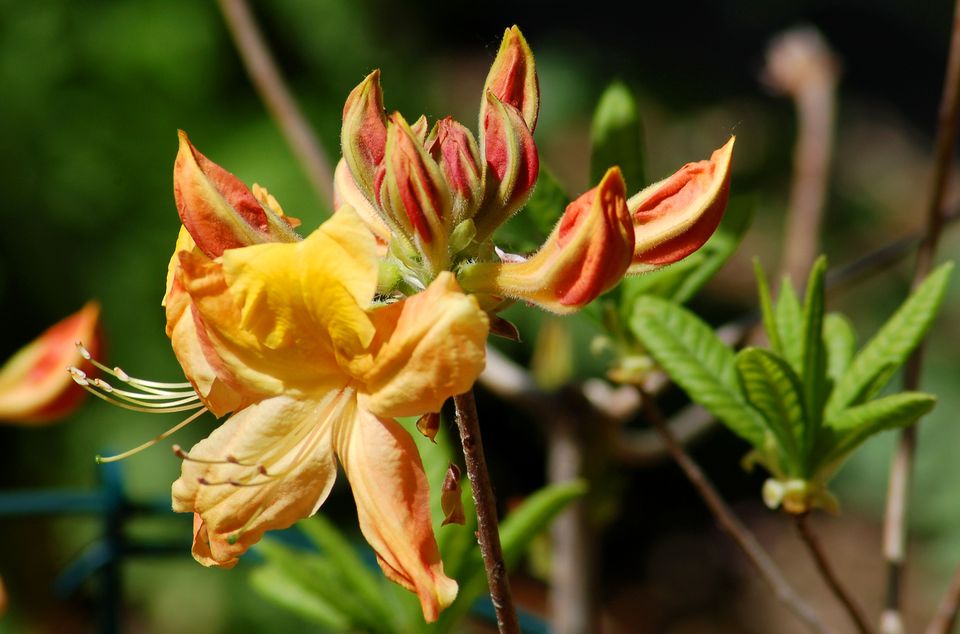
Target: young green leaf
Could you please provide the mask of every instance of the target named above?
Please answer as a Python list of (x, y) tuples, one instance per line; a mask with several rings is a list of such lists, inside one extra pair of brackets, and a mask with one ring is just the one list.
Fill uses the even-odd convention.
[(609, 167), (619, 166), (630, 191), (637, 191), (645, 185), (644, 162), (642, 147), (642, 129), (637, 106), (633, 94), (627, 86), (621, 82), (614, 82), (607, 87), (600, 99), (595, 112), (591, 128), (592, 151), (591, 156), (591, 183), (599, 182)]
[(909, 426), (932, 409), (936, 403), (936, 398), (928, 394), (916, 392), (903, 392), (851, 407), (828, 419), (818, 440), (815, 458), (819, 469), (834, 470), (847, 455), (871, 436), (881, 431)]
[(780, 333), (774, 311), (769, 287), (766, 276), (759, 258), (754, 257), (753, 262), (754, 271), (757, 284), (763, 324), (770, 347), (774, 352), (782, 356), (784, 355), (783, 345), (780, 338)]
[[(836, 416), (847, 407), (865, 402), (882, 389), (892, 372), (903, 364), (907, 357), (923, 338), (935, 318), (946, 289), (953, 267), (953, 263), (947, 263), (935, 269), (882, 327), (853, 360), (849, 368), (835, 386), (828, 402), (826, 414), (828, 419)], [(883, 378), (887, 379), (881, 383), (877, 378)]]
[(805, 477), (805, 439), (807, 427), (802, 387), (799, 378), (786, 361), (769, 351), (756, 348), (746, 348), (736, 356), (736, 367), (747, 401), (762, 414), (770, 430), (780, 445), (787, 462), (787, 476)]
[(775, 310), (779, 338), (783, 347), (783, 356), (799, 374), (802, 370), (802, 348), (803, 332), (802, 311), (798, 296), (790, 279), (785, 276), (781, 282)]
[(823, 406), (826, 398), (826, 354), (823, 338), (823, 327), (825, 295), (824, 283), (827, 261), (822, 255), (815, 262), (809, 274), (803, 311), (802, 368), (800, 374), (807, 417), (803, 448), (805, 454), (810, 451), (821, 423)]
[(762, 450), (764, 446), (765, 425), (758, 413), (748, 406), (736, 381), (733, 351), (722, 342), (708, 325), (691, 312), (668, 301), (649, 296), (638, 298), (630, 327), (642, 344), (678, 385), (684, 389), (691, 399), (702, 405), (733, 431), (755, 447)]
[(856, 350), (856, 336), (852, 324), (842, 315), (838, 313), (828, 313), (824, 320), (824, 339), (826, 348), (827, 364), (827, 375), (834, 385), (847, 370)]

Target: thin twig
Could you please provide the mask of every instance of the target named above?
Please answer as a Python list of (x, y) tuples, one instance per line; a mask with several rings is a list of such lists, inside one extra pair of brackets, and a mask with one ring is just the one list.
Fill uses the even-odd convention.
[[(953, 28), (938, 118), (934, 164), (926, 217), (926, 229), (924, 237), (918, 249), (912, 288), (919, 286), (931, 270), (944, 224), (944, 202), (948, 179), (953, 160), (960, 106), (960, 0), (956, 1), (954, 11)], [(883, 634), (900, 634), (904, 631), (902, 619), (903, 572), (906, 556), (908, 506), (913, 463), (916, 451), (918, 426), (915, 424), (901, 432), (891, 466), (884, 526), (884, 554), (888, 569), (888, 589), (881, 626)], [(922, 340), (905, 364), (903, 386), (906, 391), (919, 389), (925, 344)]]
[(642, 410), (648, 423), (660, 434), (668, 450), (715, 517), (723, 530), (734, 540), (783, 604), (787, 607), (814, 632), (829, 632), (816, 613), (796, 592), (750, 530), (738, 518), (693, 459), (673, 436), (657, 405), (650, 395), (641, 392), (643, 399)]
[(501, 634), (519, 634), (520, 631), (499, 536), (496, 504), (483, 449), (479, 422), (473, 390), (454, 397), (456, 419), (462, 443), (466, 468), (476, 508), (478, 523), (477, 533), (490, 591), (491, 600), (495, 610), (499, 630)]
[(949, 634), (954, 631), (960, 606), (960, 566), (955, 571), (947, 591), (944, 596), (933, 618), (926, 631), (926, 634)]
[(818, 538), (809, 526), (806, 513), (795, 516), (795, 524), (802, 539), (814, 560), (821, 575), (833, 593), (845, 608), (860, 634), (871, 634), (873, 630), (863, 609), (849, 592), (844, 588), (832, 566)]
[(222, 12), (251, 80), (302, 166), (311, 185), (324, 205), (329, 206), (333, 200), (333, 174), (330, 163), (311, 126), (295, 100), (267, 46), (249, 6), (245, 0), (218, 0)]

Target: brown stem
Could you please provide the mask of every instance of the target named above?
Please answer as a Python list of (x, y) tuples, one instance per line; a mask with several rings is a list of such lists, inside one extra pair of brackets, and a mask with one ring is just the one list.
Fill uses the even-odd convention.
[(822, 544), (807, 522), (807, 513), (799, 515), (794, 515), (798, 531), (803, 541), (817, 565), (820, 575), (846, 610), (857, 629), (862, 634), (870, 634), (873, 630), (863, 609), (843, 585), (830, 563)]
[(957, 622), (958, 610), (960, 610), (960, 567), (958, 567), (942, 600), (933, 618), (926, 631), (926, 634), (950, 634), (954, 629)]
[(723, 530), (734, 540), (783, 604), (787, 607), (814, 632), (829, 632), (817, 615), (796, 592), (750, 530), (742, 523), (693, 459), (673, 436), (653, 398), (641, 391), (643, 399), (643, 411), (647, 421), (661, 436), (668, 450), (715, 517)]
[(220, 8), (249, 75), (261, 98), (281, 130), (304, 170), (314, 190), (325, 205), (333, 204), (333, 174), (330, 163), (313, 130), (294, 98), (267, 46), (246, 0), (218, 0)]
[(503, 556), (498, 527), (496, 504), (484, 455), (478, 417), (473, 390), (454, 397), (456, 419), (462, 443), (467, 474), (470, 481), (478, 519), (478, 537), (487, 577), (491, 598), (495, 611), (500, 634), (519, 634), (520, 630), (510, 588), (509, 580)]
[[(926, 231), (918, 249), (912, 288), (919, 286), (931, 270), (945, 221), (944, 199), (956, 142), (958, 119), (960, 115), (960, 0), (956, 1), (954, 11), (953, 27), (941, 100), (938, 113), (935, 156), (926, 217)], [(908, 505), (913, 464), (917, 446), (917, 424), (901, 431), (891, 467), (884, 526), (884, 554), (888, 570), (888, 590), (881, 627), (884, 634), (898, 634), (903, 631), (902, 608), (903, 580), (906, 555)], [(922, 340), (905, 364), (903, 386), (906, 391), (919, 389), (925, 344)]]

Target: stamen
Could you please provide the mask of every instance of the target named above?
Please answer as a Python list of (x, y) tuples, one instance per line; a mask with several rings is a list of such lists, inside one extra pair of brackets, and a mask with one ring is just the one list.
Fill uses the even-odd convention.
[(186, 390), (193, 391), (192, 383), (186, 382), (159, 382), (146, 380), (133, 377), (128, 374), (119, 367), (110, 368), (97, 361), (87, 349), (83, 346), (82, 342), (78, 341), (75, 344), (81, 356), (97, 368), (107, 374), (115, 377), (122, 382), (128, 384), (135, 386), (152, 393), (161, 393), (149, 388), (164, 388), (176, 390)]
[[(196, 398), (184, 399), (164, 404), (146, 403), (141, 402), (125, 397), (121, 400), (97, 390), (90, 386), (88, 382), (80, 382), (76, 377), (74, 380), (78, 382), (84, 389), (98, 398), (115, 406), (132, 411), (144, 413), (171, 413), (187, 411), (199, 408), (204, 408), (203, 404)], [(129, 401), (136, 404), (131, 404), (124, 401)]]
[(116, 455), (106, 457), (96, 456), (96, 462), (100, 464), (119, 461), (136, 454), (162, 441), (193, 422), (208, 410), (204, 407), (176, 425), (154, 438), (132, 449)]

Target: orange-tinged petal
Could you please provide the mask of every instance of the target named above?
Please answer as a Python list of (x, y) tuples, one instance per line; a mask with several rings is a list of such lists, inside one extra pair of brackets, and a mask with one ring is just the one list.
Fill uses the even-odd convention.
[(626, 203), (624, 182), (618, 168), (611, 168), (597, 187), (585, 193), (570, 204), (542, 248), (524, 262), (478, 263), (462, 268), (460, 280), (469, 292), (521, 299), (558, 313), (569, 313), (579, 309), (619, 282), (630, 265), (634, 251), (632, 226)]
[(384, 159), (387, 132), (379, 70), (374, 70), (349, 94), (344, 106), (341, 134), (342, 154), (361, 192), (371, 201), (376, 198), (374, 183), (377, 171)]
[(365, 311), (375, 295), (378, 268), (375, 239), (354, 211), (344, 206), (304, 241), (291, 244), (266, 244), (228, 251), (215, 262), (200, 255), (182, 252), (180, 275), (184, 287), (192, 298), (205, 331), (216, 352), (235, 377), (251, 390), (275, 395), (288, 392), (313, 393), (330, 389), (344, 382), (345, 366), (365, 354), (374, 336), (374, 327)]
[(484, 191), (483, 176), (477, 143), (470, 131), (450, 117), (446, 117), (438, 122), (428, 142), (427, 149), (431, 156), (437, 161), (452, 196), (453, 216), (453, 223), (456, 224), (474, 215), (481, 201)]
[(345, 205), (353, 208), (376, 238), (378, 257), (382, 257), (386, 254), (390, 239), (390, 230), (379, 213), (367, 199), (358, 188), (344, 159), (340, 159), (335, 171), (334, 186), (334, 209), (338, 209)]
[(726, 207), (729, 190), (729, 171), (735, 137), (731, 137), (727, 143), (712, 154), (710, 160), (687, 164), (672, 176), (648, 187), (630, 198), (628, 203), (635, 229), (635, 252), (629, 273), (637, 273), (653, 269), (680, 260), (700, 248), (718, 227)]
[[(484, 87), (484, 93), (491, 92), (501, 101), (512, 106), (522, 113), (523, 119), (531, 132), (535, 129), (539, 110), (539, 87), (532, 51), (516, 25), (506, 29), (497, 55), (488, 74)], [(485, 99), (481, 104), (481, 127), (485, 120), (485, 109), (490, 106)]]
[(211, 258), (220, 256), (225, 250), (271, 241), (292, 242), (298, 239), (290, 224), (271, 208), (263, 206), (254, 194), (237, 178), (199, 152), (190, 142), (186, 133), (179, 131), (180, 145), (174, 168), (174, 191), (176, 203), (181, 220), (202, 251)]
[(445, 575), (431, 523), (428, 483), (414, 440), (395, 420), (378, 417), (359, 407), (353, 415), (341, 418), (334, 439), (336, 450), (351, 486), (357, 505), (360, 527), (366, 539), (376, 552), (378, 561), (387, 577), (418, 595), (426, 622), (434, 622), (441, 610), (451, 604), (457, 593), (457, 583)]
[(0, 368), (0, 421), (23, 423), (42, 423), (55, 421), (70, 414), (81, 402), (84, 392), (72, 379), (65, 368), (74, 366), (90, 373), (94, 369), (80, 354), (75, 344), (80, 340), (94, 356), (98, 354), (101, 346), (99, 324), (99, 304), (91, 301), (79, 311), (52, 326), (31, 343), (21, 349)]
[(240, 556), (268, 530), (287, 528), (297, 521), (313, 514), (330, 493), (336, 474), (336, 465), (332, 448), (332, 434), (338, 418), (353, 407), (354, 395), (349, 389), (329, 393), (324, 399), (298, 400), (283, 396), (268, 399), (241, 410), (192, 448), (183, 463), (181, 476), (172, 486), (174, 511), (195, 513), (194, 555), (197, 560), (208, 566), (232, 567)]
[(415, 415), (438, 411), (446, 399), (469, 390), (485, 366), (485, 343), (488, 331), (488, 317), (479, 307), (475, 297), (464, 295), (451, 272), (443, 272), (425, 291), (375, 311), (372, 316), (377, 326), (379, 346), (374, 353), (373, 364), (363, 376), (363, 405), (378, 415), (390, 417)]

